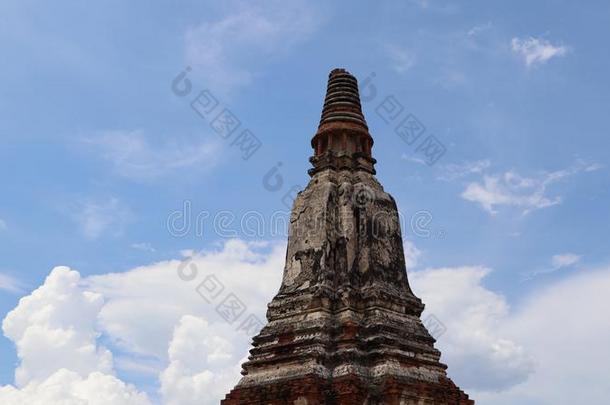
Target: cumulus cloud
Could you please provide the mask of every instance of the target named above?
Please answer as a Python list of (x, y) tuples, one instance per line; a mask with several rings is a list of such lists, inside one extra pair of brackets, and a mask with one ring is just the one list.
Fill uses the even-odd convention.
[(568, 47), (561, 45), (554, 45), (546, 39), (530, 37), (524, 39), (516, 38), (516, 37), (511, 40), (511, 48), (514, 53), (522, 58), (527, 67), (542, 65), (552, 58), (556, 57), (563, 56), (568, 52)]
[(530, 296), (500, 328), (503, 334), (520, 342), (533, 355), (537, 365), (536, 370), (527, 381), (502, 393), (476, 393), (477, 403), (483, 405), (512, 405), (517, 403), (528, 405), (566, 405), (578, 403), (589, 404), (606, 404), (608, 397), (608, 388), (607, 377), (610, 373), (610, 351), (606, 343), (610, 340), (610, 323), (605, 310), (610, 304), (610, 299), (607, 293), (610, 288), (610, 266), (567, 277), (551, 286)]
[[(172, 340), (175, 325), (179, 323), (183, 315), (188, 314), (206, 319), (215, 329), (228, 323), (216, 308), (228, 297), (236, 297), (246, 308), (242, 315), (231, 323), (231, 330), (235, 331), (248, 315), (252, 314), (263, 320), (268, 301), (279, 289), (285, 257), (285, 243), (259, 244), (230, 239), (221, 248), (200, 252), (187, 252), (191, 255), (181, 260), (163, 261), (122, 273), (104, 274), (87, 278), (86, 283), (91, 290), (103, 295), (107, 301), (99, 314), (99, 322), (111, 339), (125, 350), (166, 360), (168, 343)], [(218, 285), (218, 296), (210, 297), (203, 286), (204, 282)], [(235, 337), (247, 346), (250, 336), (244, 333), (237, 333)]]
[(289, 3), (273, 1), (265, 3), (232, 3), (231, 12), (219, 19), (205, 22), (188, 30), (185, 35), (186, 62), (202, 75), (213, 91), (228, 92), (251, 81), (256, 73), (256, 68), (275, 53), (284, 51), (309, 37), (317, 28), (324, 17), (317, 13), (310, 3), (299, 1)]
[(497, 391), (505, 389), (526, 380), (535, 368), (529, 353), (516, 341), (507, 338), (497, 329), (509, 316), (509, 307), (504, 297), (485, 288), (482, 284), (484, 277), (489, 274), (490, 269), (479, 266), (429, 269), (410, 273), (413, 290), (426, 302), (426, 311), (423, 318), (431, 314), (440, 320), (448, 330), (438, 340), (438, 345), (443, 354), (443, 361), (448, 364), (450, 373), (462, 388)]
[(30, 295), (21, 299), (17, 307), (8, 314), (2, 324), (4, 335), (15, 343), (20, 362), (15, 374), (17, 385), (23, 386), (32, 381), (45, 379), (58, 369), (65, 368), (83, 375), (96, 371), (110, 373), (112, 369), (112, 354), (107, 349), (96, 344), (96, 340), (99, 334), (95, 326), (96, 318), (103, 305), (102, 296), (93, 292), (81, 290), (79, 273), (66, 267), (55, 267), (43, 284)]
[(463, 199), (477, 203), (485, 210), (491, 214), (496, 214), (499, 207), (504, 206), (517, 208), (524, 214), (540, 209), (560, 204), (562, 200), (562, 196), (551, 196), (547, 194), (549, 186), (562, 180), (582, 172), (588, 172), (596, 170), (602, 167), (597, 164), (590, 164), (580, 160), (568, 168), (551, 172), (544, 172), (536, 176), (529, 177), (521, 176), (518, 172), (511, 170), (496, 174), (483, 174), (482, 181), (469, 182), (461, 195)]
[(205, 319), (187, 315), (182, 317), (174, 332), (169, 347), (169, 365), (160, 375), (161, 391), (165, 405), (216, 405), (232, 388), (235, 384), (240, 371), (243, 359), (236, 357), (234, 347), (230, 340), (222, 336), (231, 336), (231, 330), (220, 331), (217, 327), (212, 327)]
[[(252, 336), (257, 332), (256, 325), (263, 325), (267, 303), (279, 288), (285, 256), (285, 243), (253, 242), (230, 240), (219, 248), (200, 252), (189, 251), (183, 260), (171, 260), (137, 268), (125, 273), (106, 274), (90, 277), (87, 281), (88, 287), (106, 297), (106, 303), (99, 316), (99, 323), (111, 340), (126, 352), (156, 358), (167, 365), (159, 376), (161, 396), (165, 405), (217, 404), (238, 380), (241, 364), (248, 351)], [(220, 309), (228, 299), (243, 306), (243, 313), (237, 318), (229, 317)], [(255, 329), (245, 328), (246, 320), (254, 320)], [(213, 294), (209, 293), (210, 284), (216, 286)]]
[(47, 379), (39, 383), (30, 383), (21, 389), (10, 386), (0, 387), (0, 402), (4, 405), (104, 405), (152, 405), (147, 396), (137, 390), (134, 386), (126, 384), (113, 376), (97, 372), (90, 373), (87, 377), (83, 377), (77, 373), (61, 368)]
[(105, 161), (109, 162), (116, 174), (137, 181), (151, 181), (166, 176), (174, 174), (182, 169), (191, 168), (202, 170), (209, 168), (215, 164), (219, 146), (213, 142), (195, 141), (174, 137), (164, 142), (157, 144), (153, 143), (141, 130), (110, 130), (100, 132), (86, 138), (85, 144), (95, 150)]
[(448, 374), (481, 405), (565, 405), (577, 403), (604, 404), (608, 396), (606, 376), (610, 373), (610, 351), (606, 343), (610, 338), (610, 324), (603, 308), (610, 306), (610, 299), (606, 293), (610, 287), (610, 267), (572, 275), (529, 295), (517, 306), (510, 308), (504, 297), (484, 287), (484, 279), (490, 270), (479, 266), (423, 270), (411, 274), (413, 288), (426, 304), (426, 313), (432, 313), (445, 324), (447, 331), (439, 338), (437, 345), (443, 353), (442, 360), (449, 365)]
[(412, 241), (406, 240), (403, 243), (404, 248), (405, 260), (407, 269), (411, 270), (417, 266), (419, 258), (423, 252), (417, 248), (415, 244)]
[[(239, 379), (239, 369), (248, 351), (253, 330), (247, 333), (239, 327), (248, 314), (264, 319), (266, 305), (279, 287), (285, 252), (285, 243), (249, 243), (233, 239), (213, 250), (190, 254), (186, 261), (171, 260), (140, 267), (124, 273), (104, 274), (81, 279), (77, 272), (64, 268), (55, 268), (43, 285), (21, 301), (3, 322), (4, 333), (17, 345), (19, 361), (16, 386), (0, 386), (0, 402), (15, 405), (24, 403), (52, 405), (103, 404), (148, 405), (147, 396), (114, 376), (114, 366), (138, 373), (146, 381), (158, 378), (161, 403), (168, 405), (216, 404)], [(443, 352), (442, 360), (449, 365), (449, 374), (481, 404), (559, 404), (578, 403), (582, 395), (584, 403), (604, 403), (603, 378), (609, 373), (610, 353), (605, 344), (610, 338), (610, 328), (601, 309), (610, 305), (604, 293), (610, 288), (610, 269), (578, 274), (534, 293), (518, 305), (511, 307), (503, 296), (485, 287), (485, 280), (492, 270), (481, 265), (411, 271), (410, 278), (414, 291), (427, 304), (424, 316), (433, 315), (448, 329), (438, 340), (437, 345)], [(236, 298), (246, 307), (239, 319), (229, 319), (219, 308), (228, 297)], [(571, 254), (560, 254), (549, 260), (558, 265), (574, 265), (578, 260)], [(118, 348), (120, 361), (114, 363), (110, 349)], [(99, 343), (103, 332), (105, 345)]]
[[(162, 372), (158, 375), (164, 404), (215, 404), (236, 382), (241, 364), (248, 351), (251, 338), (263, 324), (267, 303), (279, 287), (285, 253), (285, 243), (249, 243), (233, 239), (218, 249), (196, 253), (184, 259), (161, 262), (122, 273), (105, 274), (81, 279), (79, 273), (64, 267), (54, 268), (41, 287), (22, 299), (17, 307), (7, 315), (3, 323), (4, 334), (16, 344), (20, 363), (16, 373), (16, 386), (0, 387), (0, 402), (12, 405), (26, 403), (52, 405), (79, 404), (88, 399), (97, 388), (101, 391), (100, 397), (113, 404), (146, 404), (148, 400), (133, 387), (125, 384), (114, 376), (113, 356), (107, 347), (99, 344), (101, 334), (121, 351), (121, 357), (116, 366), (147, 379), (155, 369)], [(223, 305), (237, 302), (244, 306), (239, 316), (232, 316)], [(210, 279), (222, 287), (212, 296), (205, 292)], [(156, 359), (165, 366), (159, 367), (155, 361), (137, 362), (141, 358)], [(116, 394), (128, 402), (107, 400)], [(62, 384), (61, 390), (53, 389), (53, 384)]]
[(15, 386), (0, 386), (0, 403), (10, 405), (32, 404), (37, 405), (67, 405), (94, 404), (149, 405), (147, 395), (138, 392), (135, 387), (125, 384), (114, 376), (111, 351), (97, 342), (100, 332), (96, 324), (98, 315), (104, 303), (101, 295), (83, 288), (79, 273), (66, 267), (55, 267), (46, 279), (43, 285), (21, 300), (17, 306), (3, 320), (2, 327), (4, 334), (16, 345), (19, 364), (15, 372)]

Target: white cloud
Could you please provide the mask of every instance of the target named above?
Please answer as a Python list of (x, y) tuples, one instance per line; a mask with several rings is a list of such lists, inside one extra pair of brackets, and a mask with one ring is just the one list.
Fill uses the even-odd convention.
[(114, 356), (114, 361), (115, 369), (127, 374), (140, 376), (144, 377), (148, 376), (149, 377), (156, 378), (163, 369), (164, 365), (159, 359), (148, 356), (138, 356), (133, 353), (128, 353), (126, 354), (118, 354)]
[(402, 154), (401, 158), (413, 163), (421, 165), (427, 165), (427, 163), (425, 159), (408, 155), (409, 154)]
[(99, 152), (101, 157), (111, 164), (116, 174), (137, 181), (149, 181), (173, 174), (184, 169), (204, 170), (211, 168), (217, 161), (218, 145), (213, 142), (193, 142), (174, 137), (164, 143), (156, 145), (140, 130), (114, 130), (100, 132), (86, 139), (86, 144), (93, 147)]
[(116, 198), (112, 197), (107, 200), (103, 200), (95, 201), (91, 200), (75, 203), (69, 213), (79, 225), (83, 234), (90, 239), (95, 239), (108, 232), (114, 235), (119, 235), (122, 231), (124, 226), (129, 220), (131, 216), (130, 211)]
[(6, 222), (2, 219), (0, 217), (0, 231), (2, 231), (8, 229)]
[(549, 60), (554, 57), (564, 56), (568, 50), (567, 46), (558, 45), (554, 45), (545, 39), (530, 37), (525, 39), (521, 39), (514, 37), (511, 42), (511, 48), (513, 52), (522, 58), (528, 67), (545, 64)]
[(19, 364), (15, 372), (16, 386), (0, 386), (0, 403), (8, 405), (80, 405), (84, 403), (91, 405), (113, 404), (124, 405), (150, 405), (146, 395), (138, 392), (136, 388), (126, 384), (114, 377), (111, 351), (97, 343), (100, 333), (96, 324), (98, 315), (104, 303), (101, 295), (83, 288), (79, 273), (64, 267), (55, 267), (46, 279), (43, 285), (21, 300), (17, 306), (5, 318), (2, 324), (4, 335), (16, 344)]
[[(251, 335), (238, 329), (247, 316), (253, 315), (264, 321), (267, 303), (279, 288), (285, 254), (285, 243), (248, 243), (232, 239), (219, 249), (196, 254), (185, 262), (176, 260), (161, 262), (122, 273), (115, 273), (93, 276), (82, 280), (77, 272), (61, 267), (54, 269), (41, 287), (25, 298), (4, 320), (4, 334), (16, 343), (20, 360), (17, 376), (17, 388), (9, 386), (0, 388), (0, 403), (10, 400), (49, 405), (59, 405), (61, 402), (44, 402), (51, 394), (49, 384), (58, 378), (56, 374), (63, 368), (80, 377), (61, 377), (75, 382), (57, 394), (67, 398), (89, 398), (69, 390), (76, 389), (91, 379), (100, 380), (94, 373), (113, 376), (113, 357), (108, 348), (99, 344), (100, 333), (120, 347), (122, 356), (118, 365), (121, 369), (149, 378), (154, 369), (163, 370), (159, 376), (165, 404), (215, 404), (238, 380), (240, 366), (250, 344)], [(247, 308), (239, 319), (231, 324), (222, 318), (216, 307), (233, 293)], [(224, 287), (220, 295), (207, 301), (196, 289), (211, 274)], [(185, 273), (195, 269), (196, 277), (190, 281), (181, 280), (178, 273), (180, 267)], [(135, 361), (143, 358), (147, 359), (140, 368)], [(152, 358), (167, 366), (159, 367)], [(34, 396), (40, 396), (39, 402), (34, 401)]]
[[(106, 303), (100, 314), (99, 321), (105, 332), (125, 350), (140, 354), (167, 360), (167, 348), (175, 329), (183, 315), (188, 314), (206, 319), (215, 329), (227, 323), (216, 311), (216, 306), (232, 292), (246, 305), (247, 309), (242, 318), (251, 313), (263, 319), (268, 301), (279, 288), (285, 256), (285, 243), (279, 243), (263, 246), (257, 243), (248, 243), (237, 240), (226, 241), (221, 249), (197, 253), (183, 261), (176, 260), (164, 261), (134, 269), (124, 273), (113, 273), (90, 277), (86, 281), (90, 289), (106, 297)], [(219, 297), (209, 302), (197, 292), (197, 288), (208, 276), (212, 276), (224, 287)], [(179, 277), (178, 268), (185, 272), (195, 269), (196, 277), (191, 281), (185, 281)], [(249, 337), (239, 333), (237, 338), (247, 346)], [(233, 327), (233, 331), (238, 325), (241, 319)]]
[(482, 183), (473, 182), (468, 185), (461, 195), (466, 200), (479, 203), (483, 208), (491, 214), (497, 214), (496, 208), (503, 205), (516, 207), (527, 213), (533, 210), (547, 207), (561, 203), (561, 197), (547, 197), (545, 194), (548, 183), (547, 179), (539, 179), (522, 177), (516, 172), (510, 171), (500, 175), (484, 175)]
[(448, 373), (479, 405), (567, 405), (576, 403), (605, 404), (609, 395), (607, 377), (610, 373), (610, 348), (606, 345), (610, 337), (610, 323), (604, 310), (610, 305), (610, 298), (606, 292), (610, 289), (610, 267), (576, 274), (530, 294), (517, 306), (510, 308), (503, 297), (483, 286), (484, 276), (490, 271), (479, 266), (443, 269), (431, 269), (411, 274), (413, 289), (427, 305), (426, 312), (435, 314), (445, 325), (447, 330), (436, 343), (443, 353), (442, 360), (449, 365)]
[(459, 164), (448, 164), (439, 166), (441, 173), (438, 177), (439, 180), (448, 181), (452, 181), (474, 174), (480, 174), (490, 168), (491, 162), (488, 158), (483, 160), (473, 161), (469, 161)]
[[(216, 405), (233, 387), (237, 381), (243, 359), (236, 357), (233, 345), (229, 340), (222, 336), (223, 332), (210, 326), (204, 319), (187, 315), (183, 317), (175, 330), (169, 346), (169, 365), (160, 375), (161, 391), (165, 405)], [(223, 333), (230, 336), (230, 328)]]
[[(247, 307), (245, 314), (252, 313), (264, 320), (266, 305), (279, 287), (285, 252), (285, 243), (261, 245), (232, 240), (215, 250), (195, 254), (188, 262), (167, 261), (137, 268), (125, 273), (106, 274), (80, 279), (77, 273), (65, 268), (55, 269), (40, 288), (24, 299), (4, 321), (4, 333), (16, 343), (20, 360), (18, 388), (10, 386), (0, 387), (0, 402), (10, 404), (79, 405), (87, 399), (90, 404), (123, 403), (110, 399), (113, 394), (125, 399), (125, 405), (148, 405), (147, 399), (134, 388), (113, 377), (112, 355), (99, 342), (101, 333), (120, 347), (122, 367), (147, 378), (158, 372), (162, 403), (168, 405), (215, 404), (238, 381), (240, 365), (250, 345), (250, 336), (237, 330), (241, 319), (232, 324), (226, 322), (215, 309), (229, 293), (234, 293)], [(484, 279), (492, 271), (479, 265), (453, 268), (430, 269), (409, 272), (414, 291), (426, 302), (426, 314), (433, 314), (445, 324), (447, 331), (437, 342), (452, 377), (480, 404), (533, 404), (604, 403), (610, 351), (605, 344), (610, 338), (610, 327), (603, 311), (610, 303), (605, 293), (610, 287), (610, 269), (578, 274), (534, 293), (521, 304), (511, 309), (504, 297), (484, 287)], [(207, 302), (195, 289), (210, 274), (225, 286), (220, 295)], [(561, 254), (550, 260), (562, 265), (576, 264), (573, 254)], [(181, 279), (176, 271), (180, 265), (182, 277), (193, 275), (191, 282)], [(90, 394), (99, 391), (100, 402)], [(138, 359), (158, 359), (142, 361), (142, 367), (138, 367)]]
[(56, 372), (47, 379), (39, 383), (33, 382), (20, 389), (10, 386), (0, 386), (0, 402), (4, 405), (107, 405), (152, 405), (146, 395), (137, 391), (134, 386), (126, 384), (113, 376), (97, 372), (92, 373), (85, 377), (80, 376), (79, 374), (62, 368)]
[(13, 293), (22, 293), (25, 287), (23, 283), (19, 280), (9, 275), (0, 273), (0, 290), (4, 290)]
[(437, 340), (443, 355), (443, 361), (449, 365), (449, 372), (463, 389), (502, 390), (525, 381), (533, 371), (533, 363), (529, 353), (516, 341), (506, 338), (497, 329), (509, 316), (509, 307), (504, 297), (490, 291), (481, 284), (483, 279), (491, 270), (478, 266), (430, 269), (410, 273), (410, 281), (415, 293), (420, 296), (426, 305), (426, 310), (422, 317), (432, 314), (445, 325), (448, 331)]
[(391, 61), (391, 66), (396, 72), (400, 73), (404, 73), (410, 69), (414, 64), (416, 59), (414, 53), (408, 50), (395, 45), (386, 45), (385, 49)]
[(404, 252), (405, 256), (406, 268), (410, 270), (416, 267), (418, 263), (419, 258), (422, 254), (421, 250), (417, 248), (413, 242), (408, 240), (404, 240), (403, 243)]
[(309, 37), (323, 20), (323, 14), (318, 14), (311, 4), (303, 1), (289, 2), (272, 1), (265, 3), (232, 3), (231, 13), (217, 20), (205, 22), (188, 30), (185, 35), (186, 58), (187, 64), (193, 67), (195, 71), (200, 73), (213, 92), (228, 92), (251, 81), (256, 74), (257, 68), (268, 61), (268, 59), (278, 53), (286, 50)]
[(60, 368), (65, 368), (83, 375), (96, 371), (110, 373), (112, 369), (112, 354), (107, 349), (96, 344), (96, 340), (99, 334), (95, 326), (97, 316), (103, 305), (103, 298), (99, 294), (81, 289), (80, 274), (65, 267), (55, 267), (42, 286), (20, 300), (19, 305), (7, 315), (2, 324), (4, 335), (15, 343), (20, 361), (15, 376), (17, 384), (23, 386), (30, 382), (44, 380)]
[(566, 267), (571, 266), (577, 263), (581, 258), (582, 256), (571, 253), (565, 253), (563, 254), (558, 254), (553, 256), (551, 260), (553, 267), (557, 268), (557, 269)]
[(550, 172), (544, 172), (535, 177), (524, 177), (512, 170), (498, 174), (483, 174), (482, 182), (469, 182), (461, 195), (465, 200), (475, 202), (492, 215), (497, 213), (497, 208), (504, 206), (517, 208), (526, 214), (534, 210), (560, 204), (562, 200), (561, 196), (547, 196), (547, 187), (561, 180), (581, 172), (587, 172), (598, 170), (602, 166), (595, 164), (590, 164), (580, 160), (566, 169)]
[(610, 326), (605, 309), (610, 306), (610, 298), (607, 293), (610, 289), (610, 266), (605, 268), (576, 274), (531, 295), (499, 330), (507, 336), (520, 342), (532, 354), (537, 365), (535, 373), (525, 382), (503, 393), (475, 393), (478, 405), (512, 405), (517, 403), (527, 405), (568, 405), (577, 403), (588, 404), (607, 404), (609, 389), (607, 376), (610, 375), (610, 350), (607, 344), (610, 339)]
[(552, 273), (562, 269), (571, 267), (580, 262), (581, 256), (573, 253), (565, 253), (561, 254), (553, 255), (550, 261), (550, 265), (548, 267), (541, 269), (532, 271), (528, 273), (523, 277), (523, 281), (527, 281), (532, 279), (540, 275), (545, 274)]

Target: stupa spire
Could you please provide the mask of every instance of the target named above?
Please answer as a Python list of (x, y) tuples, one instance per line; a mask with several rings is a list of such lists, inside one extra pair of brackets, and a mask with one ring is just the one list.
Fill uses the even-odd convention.
[(318, 171), (327, 167), (359, 169), (375, 174), (374, 165), (375, 161), (372, 156), (373, 139), (369, 132), (367, 123), (362, 112), (357, 79), (345, 69), (335, 69), (330, 72), (320, 121), (318, 129), (311, 142), (314, 152), (311, 162), (314, 167), (309, 173), (313, 175)]
[(345, 69), (333, 69), (329, 75), (326, 95), (319, 127), (321, 128), (325, 124), (335, 123), (339, 122), (344, 123), (353, 123), (364, 128), (368, 133), (368, 127), (362, 113), (358, 87), (357, 79)]
[(417, 404), (474, 405), (472, 401), (447, 377), (445, 365), (440, 362), (440, 353), (434, 346), (434, 339), (425, 328), (420, 318), (424, 305), (409, 287), (399, 217), (395, 201), (375, 178), (371, 153), (372, 141), (360, 104), (356, 79), (342, 68), (331, 71), (320, 124), (312, 141), (315, 151), (310, 183), (295, 199), (291, 214), (286, 259), (281, 287), (268, 306), (267, 324), (254, 339), (248, 360), (243, 365), (241, 380), (221, 403), (225, 405), (391, 405)]

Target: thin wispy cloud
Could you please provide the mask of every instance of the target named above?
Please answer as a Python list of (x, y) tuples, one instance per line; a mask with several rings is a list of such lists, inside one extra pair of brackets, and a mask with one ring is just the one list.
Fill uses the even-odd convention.
[(25, 290), (25, 285), (21, 281), (14, 277), (7, 274), (0, 273), (0, 290), (6, 291), (12, 293), (23, 293)]
[(138, 243), (134, 243), (130, 245), (133, 249), (139, 250), (147, 252), (152, 252), (150, 253), (156, 252), (156, 249), (153, 248), (150, 243), (146, 242), (140, 242)]
[(527, 177), (520, 175), (516, 170), (510, 170), (502, 173), (490, 174), (482, 173), (483, 178), (478, 181), (469, 182), (461, 195), (463, 199), (479, 204), (484, 210), (493, 215), (497, 213), (500, 207), (511, 207), (520, 210), (523, 215), (535, 210), (550, 207), (561, 203), (563, 197), (559, 195), (549, 195), (548, 188), (553, 184), (582, 172), (589, 172), (601, 169), (599, 164), (591, 164), (580, 160), (571, 166), (565, 169), (552, 172), (544, 172), (534, 176)]
[(70, 214), (77, 223), (83, 235), (89, 239), (96, 239), (105, 234), (116, 236), (121, 234), (126, 224), (131, 219), (131, 212), (119, 199), (112, 197), (107, 199), (93, 200), (88, 200), (75, 203), (71, 206)]
[(389, 44), (385, 46), (385, 50), (390, 60), (390, 67), (398, 73), (404, 73), (412, 68), (416, 61), (415, 54), (411, 51), (405, 48), (395, 45), (389, 45)]
[(496, 175), (484, 175), (482, 182), (473, 182), (468, 185), (461, 195), (463, 199), (480, 204), (485, 210), (491, 214), (496, 214), (498, 206), (512, 206), (521, 209), (524, 213), (558, 204), (561, 202), (561, 197), (550, 197), (546, 195), (547, 187), (551, 181), (549, 177), (537, 178), (530, 178), (524, 177), (513, 171), (509, 171), (502, 174)]
[(524, 275), (523, 281), (533, 280), (532, 279), (540, 275), (546, 274), (553, 273), (559, 270), (572, 267), (579, 263), (582, 257), (583, 256), (572, 253), (563, 253), (561, 254), (557, 254), (552, 256), (550, 262), (548, 266), (544, 268), (532, 271)]
[(439, 167), (441, 173), (436, 177), (440, 180), (445, 181), (453, 181), (457, 179), (463, 178), (469, 175), (482, 173), (491, 167), (491, 162), (488, 158), (483, 160), (469, 161), (457, 164), (448, 164), (440, 166)]
[(185, 45), (186, 63), (193, 67), (194, 72), (200, 74), (214, 92), (229, 93), (240, 86), (250, 83), (257, 74), (257, 70), (272, 56), (280, 52), (285, 52), (293, 46), (309, 38), (324, 19), (309, 2), (298, 1), (289, 3), (273, 1), (263, 4), (241, 3), (233, 3), (229, 13), (217, 20), (207, 21), (188, 29), (185, 34)]
[(530, 37), (529, 38), (521, 39), (516, 37), (511, 40), (511, 46), (512, 52), (522, 58), (527, 67), (532, 67), (544, 64), (553, 58), (565, 56), (568, 51), (568, 47), (561, 45), (555, 45), (546, 39)]
[(6, 222), (2, 219), (0, 217), (0, 231), (7, 230), (8, 228)]
[(566, 253), (562, 254), (558, 254), (553, 256), (551, 260), (553, 267), (558, 269), (576, 264), (581, 258), (582, 256), (571, 253)]
[(142, 130), (113, 130), (100, 132), (92, 136), (87, 137), (85, 143), (96, 151), (99, 156), (110, 164), (117, 175), (138, 181), (150, 181), (173, 174), (186, 168), (190, 169), (203, 170), (210, 168), (217, 162), (218, 151), (219, 147), (217, 142), (211, 141), (201, 141), (197, 142), (184, 140), (174, 137), (170, 137), (162, 142), (154, 143), (145, 134)]
[(439, 0), (410, 0), (410, 3), (414, 4), (423, 11), (438, 13), (443, 14), (453, 14), (459, 11), (459, 7), (456, 3), (446, 2)]
[(492, 23), (490, 20), (488, 23), (476, 25), (467, 32), (467, 36), (472, 37), (477, 35), (492, 28)]

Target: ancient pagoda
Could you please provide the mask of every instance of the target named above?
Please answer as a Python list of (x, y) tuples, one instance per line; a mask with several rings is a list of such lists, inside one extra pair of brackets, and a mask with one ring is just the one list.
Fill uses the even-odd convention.
[(371, 153), (373, 141), (361, 109), (357, 79), (344, 69), (335, 69), (330, 74), (320, 124), (311, 142), (314, 152), (309, 184), (297, 197), (292, 208), (285, 269), (280, 290), (268, 306), (268, 323), (254, 339), (249, 359), (243, 366), (241, 380), (221, 403), (225, 405), (268, 404), (312, 405), (317, 404), (460, 405), (475, 404), (446, 375), (446, 365), (440, 363), (440, 352), (433, 346), (435, 341), (419, 319), (425, 305), (413, 293), (408, 283), (399, 218), (395, 201), (383, 188), (375, 176), (375, 160)]

